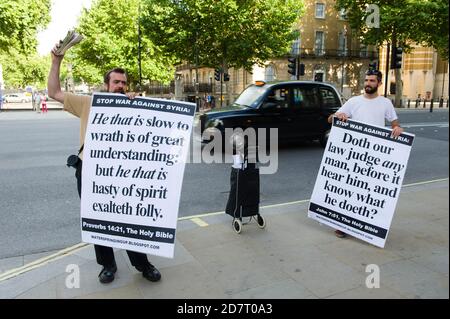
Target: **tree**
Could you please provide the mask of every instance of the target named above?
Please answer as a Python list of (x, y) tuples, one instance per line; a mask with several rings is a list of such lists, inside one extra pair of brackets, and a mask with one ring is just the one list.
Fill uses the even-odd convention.
[[(117, 0), (112, 2), (105, 0), (97, 0), (92, 5), (90, 9), (83, 12), (77, 30), (85, 36), (84, 40), (73, 49), (72, 61), (74, 76), (79, 78), (91, 84), (98, 84), (103, 82), (103, 73), (115, 67), (124, 67), (127, 71), (131, 87), (137, 84), (139, 77), (138, 58), (138, 32), (139, 0)], [(163, 56), (159, 50), (153, 44), (145, 35), (141, 37), (142, 75), (147, 80), (155, 80), (168, 83), (173, 77), (173, 69), (170, 58)]]
[(14, 48), (20, 52), (27, 54), (32, 54), (36, 52), (37, 38), (36, 36), (39, 31), (46, 27), (50, 20), (50, 0), (17, 0), (13, 1), (7, 0), (0, 0), (0, 52), (7, 52), (9, 48)]
[(226, 63), (228, 67), (244, 68), (250, 71), (254, 64), (262, 64), (269, 59), (287, 53), (292, 41), (298, 34), (292, 28), (302, 11), (303, 5), (301, 1), (289, 0), (224, 0), (220, 1), (210, 0), (143, 0), (147, 5), (147, 11), (143, 19), (145, 29), (156, 44), (162, 48), (164, 52), (169, 52), (177, 56), (179, 60), (187, 61), (193, 63), (197, 62), (202, 66), (216, 67)]
[(142, 20), (145, 31), (162, 50), (177, 57), (179, 62), (184, 61), (200, 66), (215, 68), (220, 66), (225, 73), (231, 67), (251, 70), (254, 64), (261, 65), (269, 59), (283, 55), (289, 51), (292, 40), (299, 35), (292, 26), (298, 21), (303, 9), (303, 2), (298, 0), (181, 0), (143, 0), (146, 10)]
[(448, 0), (430, 0), (426, 1), (417, 1), (417, 4), (421, 21), (416, 23), (417, 36), (416, 41), (419, 43), (423, 43), (429, 46), (434, 46), (443, 59), (449, 60), (449, 41), (448, 43), (449, 35), (449, 4)]
[[(336, 7), (338, 10), (342, 9), (346, 10), (349, 23), (352, 28), (358, 32), (363, 43), (380, 46), (388, 42), (393, 46), (402, 47), (407, 52), (411, 44), (415, 43), (432, 46), (436, 48), (444, 58), (448, 59), (448, 0), (399, 0), (395, 1), (383, 0), (336, 0)], [(401, 106), (401, 98), (403, 89), (400, 69), (395, 70), (396, 87), (395, 106)], [(372, 18), (379, 19), (379, 25), (375, 25), (371, 22)], [(379, 13), (371, 9), (372, 8), (379, 10)]]
[(50, 0), (0, 0), (0, 64), (2, 64), (5, 83), (7, 87), (14, 87), (19, 88), (28, 85), (42, 86), (47, 76), (47, 71), (45, 68), (49, 66), (49, 61), (37, 56), (37, 33), (46, 27), (50, 20)]
[(26, 55), (14, 48), (10, 48), (8, 54), (0, 54), (0, 63), (3, 67), (4, 80), (8, 88), (22, 88), (28, 85), (31, 85), (38, 88), (45, 88), (47, 80), (48, 72), (50, 65), (50, 56), (40, 57), (37, 53)]

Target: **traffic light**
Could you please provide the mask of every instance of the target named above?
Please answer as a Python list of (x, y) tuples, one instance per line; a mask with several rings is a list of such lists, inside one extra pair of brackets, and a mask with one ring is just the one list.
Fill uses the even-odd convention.
[(305, 75), (305, 64), (301, 63), (299, 64), (298, 75), (301, 76)]
[(230, 79), (230, 77), (228, 73), (224, 73), (224, 77), (223, 80), (225, 81), (229, 81)]
[(220, 81), (221, 79), (221, 70), (218, 68), (216, 68), (214, 72), (214, 77), (216, 81)]
[(288, 58), (288, 73), (295, 76), (297, 75), (297, 58)]
[(391, 69), (397, 69), (401, 68), (402, 64), (402, 57), (403, 49), (400, 47), (395, 47), (394, 45), (392, 52), (391, 65)]

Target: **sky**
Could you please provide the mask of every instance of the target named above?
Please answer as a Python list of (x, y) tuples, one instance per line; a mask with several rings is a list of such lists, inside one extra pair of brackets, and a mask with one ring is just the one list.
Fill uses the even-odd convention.
[(45, 55), (49, 53), (53, 47), (59, 40), (64, 38), (68, 31), (76, 26), (80, 14), (83, 7), (90, 8), (91, 0), (52, 0), (51, 16), (51, 21), (46, 29), (38, 34), (38, 53), (41, 55)]

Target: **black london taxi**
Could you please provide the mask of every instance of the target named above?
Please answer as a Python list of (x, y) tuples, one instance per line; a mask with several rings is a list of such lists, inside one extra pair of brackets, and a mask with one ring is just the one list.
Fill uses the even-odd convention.
[(304, 81), (267, 82), (257, 81), (244, 90), (232, 105), (216, 110), (212, 110), (199, 115), (200, 127), (202, 135), (202, 142), (209, 143), (214, 130), (219, 130), (223, 139), (226, 128), (240, 128), (244, 130), (250, 127), (255, 129), (264, 128), (277, 128), (279, 141), (283, 142), (291, 140), (319, 140), (321, 145), (325, 147), (331, 125), (327, 121), (328, 116), (338, 110), (341, 106), (341, 99), (339, 94), (333, 86), (322, 82)]

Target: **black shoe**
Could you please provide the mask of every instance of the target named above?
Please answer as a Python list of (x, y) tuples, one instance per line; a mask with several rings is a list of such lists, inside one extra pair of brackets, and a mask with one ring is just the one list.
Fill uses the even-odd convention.
[(347, 236), (346, 233), (343, 232), (339, 230), (335, 230), (335, 235), (339, 238), (345, 238)]
[(161, 278), (161, 274), (156, 267), (151, 264), (149, 264), (143, 268), (139, 267), (135, 267), (138, 271), (142, 272), (143, 277), (150, 281), (155, 282), (159, 281)]
[(104, 266), (103, 268), (99, 274), (99, 281), (104, 284), (112, 282), (115, 278), (115, 274), (117, 270), (117, 266), (115, 264), (112, 266)]

